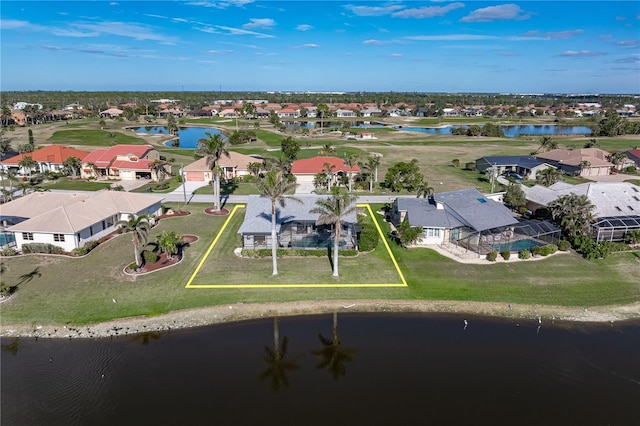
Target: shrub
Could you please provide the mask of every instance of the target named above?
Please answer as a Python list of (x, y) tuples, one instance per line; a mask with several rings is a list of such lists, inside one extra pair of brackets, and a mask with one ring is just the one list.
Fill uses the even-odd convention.
[(569, 241), (565, 240), (561, 240), (558, 245), (558, 249), (561, 251), (568, 251), (571, 247), (571, 245)]
[(148, 250), (145, 250), (142, 252), (142, 256), (144, 263), (149, 263), (149, 264), (157, 262), (159, 258), (158, 254), (152, 251)]
[(497, 251), (494, 250), (488, 253), (487, 252), (486, 259), (489, 261), (496, 261), (498, 255)]
[(534, 247), (533, 247), (531, 252), (534, 256), (538, 256), (542, 254), (542, 246), (536, 246)]
[(358, 221), (357, 225), (362, 227), (359, 237), (359, 249), (362, 251), (370, 251), (375, 249), (379, 241), (379, 234), (374, 224), (371, 219), (367, 216), (362, 216), (362, 215), (358, 217)]
[(80, 247), (78, 248), (74, 248), (71, 253), (73, 254), (71, 255), (78, 257), (86, 255), (88, 252), (89, 251), (85, 248), (87, 247)]
[(28, 243), (22, 245), (22, 249), (23, 253), (27, 254), (32, 253), (57, 254), (63, 254), (65, 253), (64, 249), (58, 246), (48, 243)]
[(500, 253), (501, 257), (505, 260), (509, 260), (510, 258), (511, 252), (509, 250), (505, 250)]
[(11, 247), (8, 247), (0, 251), (0, 255), (5, 256), (14, 256), (17, 254), (17, 250), (15, 248)]
[(556, 245), (552, 244), (547, 244), (549, 245), (542, 246), (540, 250), (540, 254), (543, 256), (547, 256), (556, 252), (557, 252), (558, 248)]
[(521, 259), (525, 260), (530, 258), (531, 257), (531, 253), (528, 249), (524, 249), (520, 251), (518, 255), (519, 259)]
[[(326, 249), (309, 250), (305, 249), (277, 249), (276, 254), (278, 258), (285, 257), (326, 257), (327, 253)], [(242, 257), (255, 258), (266, 258), (271, 257), (271, 249), (243, 249), (241, 252)], [(340, 250), (338, 255), (345, 257), (353, 257), (358, 255), (358, 250)]]

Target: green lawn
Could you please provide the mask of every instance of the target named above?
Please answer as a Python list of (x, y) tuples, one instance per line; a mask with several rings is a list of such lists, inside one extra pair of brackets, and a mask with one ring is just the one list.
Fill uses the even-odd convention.
[[(12, 286), (22, 281), (11, 300), (0, 305), (4, 326), (14, 323), (39, 324), (65, 323), (82, 324), (130, 316), (154, 315), (180, 309), (240, 302), (253, 303), (279, 301), (357, 299), (489, 301), (493, 302), (576, 306), (590, 306), (633, 303), (640, 300), (640, 285), (637, 280), (639, 253), (621, 253), (604, 260), (588, 261), (572, 253), (559, 254), (540, 261), (471, 265), (457, 263), (428, 249), (404, 249), (389, 243), (408, 283), (408, 288), (364, 288), (228, 289), (186, 289), (186, 284), (226, 218), (204, 215), (205, 204), (187, 206), (193, 213), (188, 217), (164, 219), (151, 232), (152, 239), (164, 230), (174, 230), (182, 234), (197, 234), (201, 239), (186, 249), (186, 255), (181, 264), (146, 276), (128, 277), (121, 270), (134, 259), (130, 237), (123, 235), (103, 243), (85, 258), (54, 257), (37, 255), (3, 258), (5, 270), (2, 274), (2, 281)], [(228, 251), (239, 245), (238, 235), (230, 228), (205, 263), (197, 282), (234, 283), (272, 283), (270, 259), (238, 259)], [(309, 282), (309, 276), (318, 282), (332, 281), (328, 258), (316, 259), (282, 259), (279, 265), (281, 276), (276, 279), (282, 282)], [(341, 277), (338, 282), (358, 280), (360, 275), (374, 273), (377, 280), (395, 280), (381, 249), (373, 253), (353, 259), (342, 258), (340, 264)], [(384, 230), (388, 231), (387, 224), (379, 221)]]
[(71, 130), (64, 130), (56, 131), (47, 141), (48, 143), (55, 144), (73, 145), (96, 146), (107, 146), (119, 144), (145, 144), (145, 141), (137, 137), (115, 131), (110, 132), (106, 130), (76, 129)]
[(98, 191), (109, 187), (113, 184), (110, 182), (101, 182), (89, 181), (78, 179), (70, 179), (66, 177), (56, 179), (55, 181), (40, 184), (43, 188), (51, 190), (65, 190), (88, 191)]

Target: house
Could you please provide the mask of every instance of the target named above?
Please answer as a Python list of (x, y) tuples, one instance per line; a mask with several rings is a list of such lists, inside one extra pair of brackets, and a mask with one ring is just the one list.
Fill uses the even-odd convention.
[(341, 118), (350, 118), (357, 117), (357, 113), (355, 111), (344, 109), (337, 109), (335, 113), (336, 117)]
[[(276, 202), (276, 222), (277, 242), (279, 248), (304, 249), (324, 249), (333, 244), (334, 233), (332, 225), (315, 225), (319, 215), (308, 212), (316, 206), (316, 201), (322, 197), (314, 195), (295, 196), (301, 202), (288, 201), (283, 208)], [(245, 218), (238, 231), (241, 237), (243, 248), (249, 249), (271, 248), (271, 200), (257, 195), (250, 195), (246, 207)], [(354, 212), (345, 218), (342, 227), (339, 245), (340, 249), (357, 249), (356, 221), (356, 213)]]
[(121, 116), (122, 115), (124, 111), (120, 109), (113, 107), (106, 110), (100, 112), (100, 116), (104, 118), (109, 117), (107, 118), (112, 118)]
[(279, 118), (298, 118), (300, 115), (300, 110), (287, 107), (287, 108), (280, 109), (277, 113), (276, 113)]
[[(257, 162), (262, 163), (262, 159), (238, 153), (233, 151), (229, 151), (229, 157), (223, 156), (219, 159), (219, 164), (222, 170), (221, 177), (227, 179), (244, 176), (251, 174), (248, 164)], [(203, 157), (187, 165), (183, 169), (185, 182), (209, 182), (213, 180), (213, 175), (210, 167), (208, 166), (206, 157)]]
[(525, 180), (535, 180), (539, 172), (548, 168), (557, 168), (547, 163), (528, 155), (522, 156), (486, 156), (476, 160), (476, 169), (480, 172), (484, 172), (490, 167), (495, 167), (498, 171), (498, 175), (502, 175), (506, 173), (515, 173), (521, 176)]
[(570, 194), (585, 195), (594, 207), (593, 213), (595, 220), (592, 226), (592, 237), (599, 241), (623, 241), (628, 232), (640, 229), (640, 187), (627, 182), (612, 183), (600, 182), (589, 182), (577, 185), (573, 185), (563, 182), (558, 182), (548, 187), (538, 185), (528, 188), (522, 185), (527, 201), (527, 208), (533, 212), (540, 208), (549, 206), (554, 200)]
[(325, 156), (317, 156), (307, 159), (297, 160), (293, 162), (291, 172), (296, 177), (297, 185), (314, 185), (315, 176), (319, 173), (328, 173), (327, 166), (331, 169), (333, 183), (337, 183), (342, 176), (348, 176), (352, 179), (360, 170), (359, 166), (355, 163), (352, 168), (345, 164), (344, 160), (337, 157)]
[(428, 198), (399, 197), (394, 200), (391, 213), (391, 220), (396, 226), (406, 220), (412, 226), (422, 227), (422, 240), (417, 245), (453, 246), (481, 254), (485, 254), (494, 250), (500, 250), (519, 240), (539, 239), (556, 241), (559, 237), (559, 230), (552, 226), (550, 231), (538, 232), (533, 228), (537, 225), (529, 221), (521, 222), (517, 220), (509, 209), (473, 188), (434, 194)]
[(30, 157), (38, 164), (32, 171), (40, 173), (49, 172), (61, 172), (64, 168), (64, 163), (68, 158), (75, 157), (82, 160), (90, 153), (84, 151), (59, 145), (49, 145), (31, 152), (13, 156), (4, 160), (0, 163), (2, 170), (16, 169), (19, 173), (25, 175), (31, 171), (26, 170), (18, 165), (23, 158)]
[(626, 151), (625, 154), (627, 158), (634, 162), (636, 167), (640, 169), (640, 149), (633, 149)]
[(141, 178), (156, 179), (155, 172), (148, 166), (154, 161), (160, 159), (159, 151), (150, 145), (130, 145), (120, 144), (107, 148), (102, 148), (94, 150), (83, 159), (81, 169), (81, 174), (83, 178), (97, 178), (101, 177), (112, 178), (127, 180), (133, 180)]
[[(585, 177), (596, 176), (609, 175), (611, 170), (615, 165), (606, 159), (610, 154), (603, 150), (596, 148), (583, 148), (574, 150), (564, 149), (556, 149), (535, 155), (538, 160), (546, 162), (562, 170), (565, 174)], [(621, 169), (632, 165), (632, 161), (627, 159), (620, 165)]]
[(155, 195), (115, 191), (102, 191), (95, 193), (83, 193), (35, 192), (2, 205), (2, 218), (10, 218), (11, 225), (6, 227), (6, 232), (11, 233), (18, 249), (25, 243), (49, 243), (60, 247), (67, 251), (82, 247), (89, 241), (97, 240), (115, 231), (118, 220), (127, 220), (130, 215), (160, 215), (163, 197)]
[(360, 111), (362, 117), (379, 117), (383, 115), (383, 111), (376, 107), (367, 107), (369, 108), (365, 108)]

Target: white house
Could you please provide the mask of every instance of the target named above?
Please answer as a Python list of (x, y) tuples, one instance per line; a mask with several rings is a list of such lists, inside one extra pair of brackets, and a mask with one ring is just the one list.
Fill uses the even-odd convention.
[(161, 203), (164, 198), (158, 195), (113, 191), (102, 191), (94, 194), (82, 193), (36, 192), (2, 205), (2, 222), (7, 222), (6, 231), (13, 234), (17, 248), (20, 249), (24, 243), (49, 243), (60, 247), (67, 251), (84, 246), (87, 242), (99, 239), (115, 231), (117, 222), (122, 219), (127, 221), (130, 215), (161, 215)]

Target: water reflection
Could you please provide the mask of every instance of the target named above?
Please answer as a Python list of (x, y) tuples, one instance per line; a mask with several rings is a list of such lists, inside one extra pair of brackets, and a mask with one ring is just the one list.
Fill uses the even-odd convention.
[(320, 334), (318, 336), (323, 348), (311, 352), (321, 360), (317, 366), (318, 369), (326, 369), (332, 376), (336, 380), (346, 374), (346, 364), (353, 361), (356, 353), (354, 349), (343, 347), (340, 340), (338, 331), (337, 312), (333, 312), (333, 318), (332, 339), (329, 339)]

